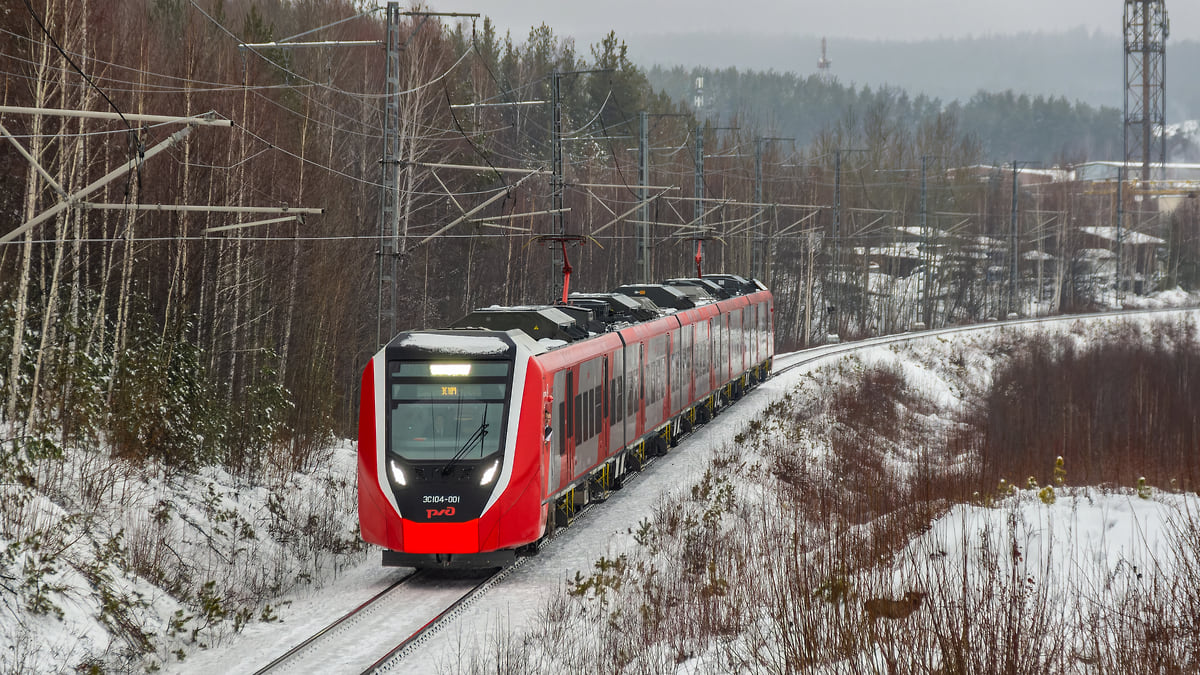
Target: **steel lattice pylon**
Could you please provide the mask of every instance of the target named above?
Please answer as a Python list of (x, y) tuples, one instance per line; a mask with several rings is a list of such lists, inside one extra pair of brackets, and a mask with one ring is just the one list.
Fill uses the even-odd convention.
[(383, 100), (383, 154), (381, 160), (381, 198), (380, 202), (377, 343), (381, 347), (395, 335), (397, 329), (399, 266), (400, 251), (398, 193), (399, 123), (399, 97), (400, 11), (398, 2), (387, 3), (386, 65), (385, 96)]
[(1166, 161), (1165, 124), (1165, 45), (1169, 30), (1169, 23), (1163, 0), (1126, 0), (1124, 14), (1124, 75), (1125, 87), (1124, 110), (1124, 163), (1141, 166), (1141, 180), (1151, 180), (1151, 164), (1157, 164), (1161, 168)]

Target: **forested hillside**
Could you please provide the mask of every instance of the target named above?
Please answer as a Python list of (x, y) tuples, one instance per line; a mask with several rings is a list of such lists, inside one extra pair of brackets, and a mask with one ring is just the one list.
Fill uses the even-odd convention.
[(816, 75), (803, 76), (787, 72), (675, 67), (668, 69), (656, 66), (648, 71), (649, 82), (678, 100), (692, 101), (697, 77), (704, 79), (705, 116), (715, 121), (737, 119), (767, 128), (772, 134), (795, 137), (800, 144), (810, 143), (820, 132), (841, 120), (849, 113), (884, 106), (906, 126), (945, 112), (957, 118), (963, 131), (978, 137), (983, 158), (994, 163), (1017, 159), (1038, 161), (1046, 165), (1087, 160), (1120, 158), (1123, 152), (1121, 110), (1110, 107), (1097, 107), (1059, 97), (980, 91), (965, 102), (944, 101), (890, 87), (858, 87)]
[[(832, 63), (828, 72), (842, 84), (858, 88), (894, 88), (944, 101), (964, 103), (980, 91), (997, 92), (1013, 91), (1017, 96), (1060, 98), (1098, 108), (1122, 108), (1124, 90), (1120, 3), (1112, 5), (1106, 32), (1093, 32), (1083, 29), (944, 37), (920, 40), (859, 38), (828, 33), (826, 56)], [(799, 74), (802, 78), (817, 73), (822, 40), (820, 21), (808, 25), (773, 28), (780, 32), (753, 34), (727, 31), (702, 33), (666, 32), (672, 28), (650, 26), (628, 37), (632, 59), (646, 66), (705, 68), (716, 72), (735, 64), (742, 70)], [(1169, 124), (1200, 117), (1200, 85), (1185, 75), (1200, 56), (1200, 42), (1181, 38), (1179, 24), (1169, 37), (1166, 50), (1166, 117)], [(1029, 22), (1040, 22), (1031, 14)]]

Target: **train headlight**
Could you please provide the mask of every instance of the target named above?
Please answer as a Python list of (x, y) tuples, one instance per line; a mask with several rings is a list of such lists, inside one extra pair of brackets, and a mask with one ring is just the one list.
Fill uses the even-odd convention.
[(389, 464), (393, 480), (396, 483), (400, 486), (406, 486), (407, 483), (405, 474), (403, 468), (396, 460), (392, 459)]
[(492, 465), (483, 472), (480, 483), (481, 486), (485, 486), (491, 483), (495, 478), (499, 468), (500, 461), (496, 460)]

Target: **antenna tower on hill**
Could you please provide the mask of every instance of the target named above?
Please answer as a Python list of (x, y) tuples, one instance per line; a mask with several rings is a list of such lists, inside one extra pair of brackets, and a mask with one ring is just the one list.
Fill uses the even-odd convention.
[(817, 63), (818, 73), (822, 78), (829, 78), (830, 74), (829, 70), (832, 62), (827, 57), (827, 48), (826, 39), (823, 37), (821, 41), (821, 56)]

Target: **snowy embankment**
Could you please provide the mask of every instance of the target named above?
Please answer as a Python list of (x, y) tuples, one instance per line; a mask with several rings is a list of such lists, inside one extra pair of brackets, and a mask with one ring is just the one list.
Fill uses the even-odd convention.
[[(933, 455), (925, 438), (943, 438), (957, 427), (963, 410), (991, 385), (991, 374), (1006, 356), (996, 351), (998, 329), (955, 337), (930, 337), (815, 362), (771, 379), (592, 511), (408, 658), (412, 672), (549, 672), (588, 665), (634, 672), (886, 672), (897, 646), (888, 634), (904, 625), (890, 619), (863, 623), (862, 600), (900, 597), (912, 589), (929, 594), (913, 621), (989, 636), (1002, 634), (996, 594), (1034, 598), (1055, 610), (1053, 619), (1029, 608), (1020, 617), (1059, 632), (1064, 658), (1077, 665), (1100, 657), (1127, 628), (1100, 610), (1154, 594), (1146, 585), (1172, 578), (1176, 541), (1200, 506), (1193, 497), (1125, 486), (1058, 488), (1052, 505), (1030, 490), (966, 504), (933, 499), (934, 507), (897, 509), (889, 480), (906, 481), (934, 461), (952, 469), (968, 458)], [(8, 488), (20, 507), (8, 506), (4, 567), (0, 666), (4, 670), (66, 671), (87, 664), (114, 671), (156, 667), (182, 673), (250, 672), (368, 598), (399, 574), (356, 546), (353, 445), (342, 444), (313, 472), (293, 476), (271, 488), (246, 485), (216, 470), (168, 476), (77, 451), (39, 469), (36, 483), (53, 491)], [(908, 393), (895, 421), (906, 433), (869, 444), (877, 459), (837, 454), (862, 443), (821, 405), (823, 398), (881, 368), (901, 373)], [(1074, 330), (1086, 341), (1090, 331), (1069, 320), (1028, 331)], [(936, 645), (916, 640), (934, 666), (948, 658)], [(877, 532), (895, 520), (907, 523), (902, 540)], [(965, 628), (960, 618), (973, 601), (982, 619)], [(806, 588), (807, 598), (775, 601), (797, 585)], [(765, 558), (754, 542), (766, 540), (775, 546)], [(42, 548), (13, 543), (41, 536)]]
[[(1053, 455), (1037, 478), (1045, 487), (978, 496), (963, 503), (938, 496), (953, 480), (922, 486), (917, 479), (935, 462), (950, 475), (967, 472), (971, 458), (933, 450), (960, 427), (964, 412), (991, 387), (993, 372), (1011, 356), (1012, 345), (1033, 334), (1060, 333), (1086, 345), (1125, 320), (1105, 319), (1085, 323), (1072, 321), (927, 338), (869, 349), (806, 366), (775, 378), (688, 441), (476, 606), (409, 660), (414, 672), (563, 672), (591, 667), (614, 672), (678, 673), (919, 672), (945, 667), (951, 672), (978, 672), (1011, 663), (1009, 652), (1037, 672), (1089, 672), (1090, 664), (1121, 664), (1136, 655), (1130, 633), (1146, 630), (1145, 616), (1158, 612), (1163, 635), (1187, 625), (1188, 617), (1165, 609), (1184, 605), (1200, 579), (1198, 560), (1177, 554), (1195, 549), (1197, 496), (1136, 489), (1136, 479), (1102, 488), (1054, 486)], [(821, 400), (849, 387), (851, 412), (869, 410), (871, 393), (853, 388), (865, 379), (878, 391), (888, 384), (870, 378), (880, 372), (898, 374), (900, 413), (875, 417), (900, 431), (889, 437), (861, 438)], [(910, 618), (867, 618), (865, 600), (891, 600), (899, 615), (906, 592), (926, 594)], [(1025, 475), (1008, 481), (1028, 487)]]
[[(293, 629), (307, 630), (293, 606), (344, 575), (368, 587), (353, 568), (364, 560), (357, 534), (354, 445), (346, 441), (330, 449), (315, 470), (290, 475), (269, 486), (251, 484), (212, 466), (190, 472), (166, 472), (156, 465), (136, 466), (91, 450), (66, 450), (61, 458), (30, 462), (25, 466), (28, 485), (4, 486), (4, 537), (0, 537), (1, 573), (0, 672), (65, 672), (81, 668), (113, 673), (172, 666), (209, 647), (218, 648), (230, 635), (251, 636), (270, 626), (273, 640), (288, 639)], [(338, 610), (340, 597), (317, 600), (322, 609)]]

